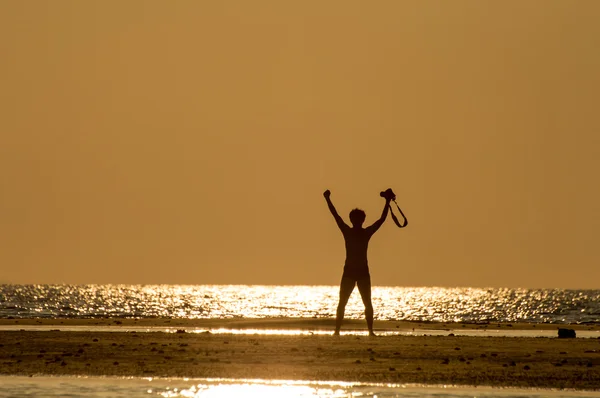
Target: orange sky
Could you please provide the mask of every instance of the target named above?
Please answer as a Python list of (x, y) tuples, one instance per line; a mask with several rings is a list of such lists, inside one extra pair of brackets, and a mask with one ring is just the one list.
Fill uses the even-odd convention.
[(343, 217), (355, 206), (367, 210), (367, 224), (378, 218), (383, 202), (378, 192), (392, 186), (411, 223), (400, 231), (389, 220), (372, 239), (369, 254), (373, 285), (600, 288), (600, 189), (597, 181), (600, 168), (600, 1), (432, 1), (428, 2), (296, 1), (161, 2), (157, 1), (3, 1), (0, 10), (0, 283), (155, 283), (338, 284), (344, 259), (343, 241), (321, 195), (326, 188)]

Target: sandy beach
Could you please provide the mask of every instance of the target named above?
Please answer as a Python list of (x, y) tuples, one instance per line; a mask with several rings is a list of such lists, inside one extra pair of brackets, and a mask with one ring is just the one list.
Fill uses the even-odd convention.
[[(181, 326), (278, 329), (293, 328), (330, 328), (331, 320), (230, 320), (224, 321), (159, 319), (153, 320), (106, 319), (73, 320), (1, 319), (0, 325), (56, 325), (56, 329), (45, 331), (12, 330), (0, 332), (0, 374), (27, 375), (95, 375), (288, 379), (501, 386), (588, 389), (600, 389), (600, 338), (563, 339), (542, 337), (519, 337), (413, 336), (391, 335), (373, 338), (362, 336), (301, 335), (297, 336), (199, 333), (131, 332), (125, 329), (131, 325), (158, 326)], [(378, 328), (458, 329), (464, 326), (454, 324), (378, 322)], [(82, 331), (72, 332), (59, 331), (65, 325), (98, 325), (103, 324), (123, 326), (123, 331), (109, 332)], [(481, 325), (465, 324), (464, 328), (546, 328), (557, 329), (557, 325), (505, 324)], [(362, 328), (362, 322), (349, 321), (346, 328)], [(597, 330), (597, 326), (575, 325), (573, 329)]]

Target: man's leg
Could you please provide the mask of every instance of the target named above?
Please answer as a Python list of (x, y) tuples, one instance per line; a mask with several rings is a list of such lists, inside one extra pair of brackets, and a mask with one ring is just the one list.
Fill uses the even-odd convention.
[(355, 280), (347, 277), (343, 277), (340, 284), (339, 301), (336, 314), (336, 326), (334, 335), (339, 335), (344, 316), (345, 307), (350, 296), (354, 288), (355, 284)]
[(357, 280), (357, 284), (365, 309), (365, 315), (368, 328), (369, 332), (369, 335), (374, 336), (373, 327), (373, 308), (371, 300), (371, 285), (370, 276), (365, 278)]

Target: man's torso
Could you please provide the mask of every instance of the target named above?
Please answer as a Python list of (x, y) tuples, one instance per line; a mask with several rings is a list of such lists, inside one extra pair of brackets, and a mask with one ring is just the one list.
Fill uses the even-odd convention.
[(369, 276), (367, 254), (368, 244), (372, 234), (367, 229), (359, 228), (346, 228), (342, 231), (344, 236), (346, 251), (346, 259), (344, 269), (344, 276), (356, 277)]

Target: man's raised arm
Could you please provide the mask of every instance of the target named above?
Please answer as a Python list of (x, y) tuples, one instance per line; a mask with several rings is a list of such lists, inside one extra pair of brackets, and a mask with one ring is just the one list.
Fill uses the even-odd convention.
[(386, 202), (381, 216), (377, 221), (367, 228), (372, 234), (376, 232), (381, 226), (384, 222), (387, 216), (389, 211), (389, 207), (391, 200), (390, 198), (386, 198)]
[(341, 230), (345, 227), (348, 228), (348, 227), (344, 222), (337, 212), (330, 198), (331, 193), (330, 190), (326, 190), (323, 194), (327, 202), (328, 207), (334, 218), (338, 226)]

